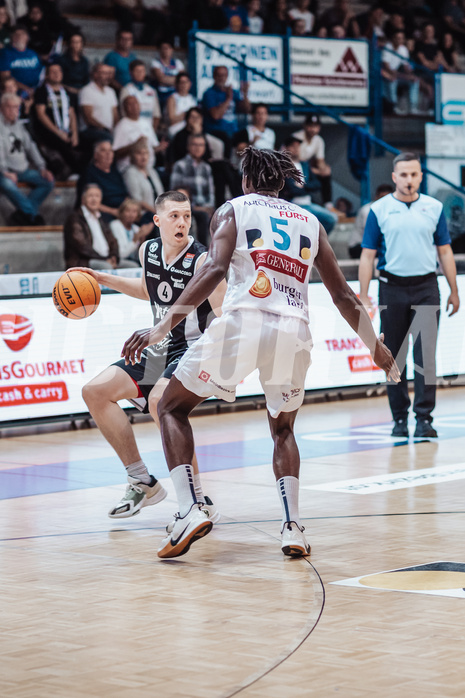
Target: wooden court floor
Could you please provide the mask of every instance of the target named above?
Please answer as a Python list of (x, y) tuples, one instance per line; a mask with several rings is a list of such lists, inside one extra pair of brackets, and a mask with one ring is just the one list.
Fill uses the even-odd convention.
[(313, 549), (310, 559), (285, 560), (280, 551), (280, 508), (270, 465), (271, 447), (264, 410), (194, 417), (194, 425), (205, 490), (223, 513), (221, 521), (183, 557), (168, 562), (157, 559), (156, 551), (166, 525), (176, 508), (173, 488), (164, 468), (159, 435), (151, 422), (136, 423), (135, 430), (144, 457), (169, 491), (168, 499), (129, 520), (114, 522), (106, 514), (124, 490), (124, 471), (96, 429), (4, 431), (0, 440), (0, 588), (2, 598), (0, 696), (19, 698), (282, 698), (342, 696), (348, 698), (464, 697), (465, 693), (464, 633), (465, 619), (465, 388), (439, 390), (435, 424), (440, 434), (437, 442), (391, 439), (387, 398), (381, 397), (305, 405), (296, 424), (302, 456), (301, 514)]

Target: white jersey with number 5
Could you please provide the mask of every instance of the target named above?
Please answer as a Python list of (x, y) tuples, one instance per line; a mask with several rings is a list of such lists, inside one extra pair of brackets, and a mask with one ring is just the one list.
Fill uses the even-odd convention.
[(230, 200), (234, 210), (237, 232), (236, 247), (231, 260), (227, 290), (223, 305), (224, 312), (240, 308), (260, 309), (281, 315), (296, 317), (308, 321), (308, 284), (311, 267), (318, 251), (319, 235), (319, 222), (315, 216), (296, 205), (281, 199), (257, 194), (250, 194)]

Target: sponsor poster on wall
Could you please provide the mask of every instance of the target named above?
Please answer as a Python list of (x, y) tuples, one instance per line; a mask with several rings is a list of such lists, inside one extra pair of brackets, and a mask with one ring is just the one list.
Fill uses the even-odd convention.
[(442, 123), (448, 125), (460, 126), (465, 124), (465, 75), (461, 74), (439, 73), (436, 77), (436, 119)]
[[(221, 49), (231, 56), (246, 63), (280, 84), (284, 83), (283, 60), (283, 40), (280, 36), (266, 35), (257, 36), (253, 35), (209, 32), (197, 32), (195, 36), (204, 40)], [(240, 90), (240, 70), (238, 64), (201, 42), (196, 42), (196, 75), (197, 97), (200, 101), (206, 89), (213, 85), (213, 68), (217, 65), (226, 65), (229, 70), (229, 83), (235, 89)], [(249, 85), (248, 99), (252, 102), (263, 102), (269, 104), (279, 104), (283, 102), (283, 92), (281, 88), (248, 71), (247, 78)]]
[[(81, 387), (107, 366), (119, 359), (123, 343), (135, 330), (152, 325), (152, 316), (148, 303), (117, 294), (103, 294), (99, 309), (90, 318), (78, 321), (64, 318), (55, 310), (50, 297), (0, 298), (0, 422), (76, 414), (88, 411), (81, 397)], [(373, 364), (369, 351), (336, 310), (327, 291), (321, 283), (309, 284), (310, 325), (313, 341), (312, 364), (308, 372), (305, 386), (306, 390), (368, 385), (384, 382), (384, 373)], [(465, 374), (465, 314), (460, 312), (449, 319), (444, 311), (449, 288), (444, 277), (439, 277), (442, 307), (437, 356), (437, 376)], [(263, 395), (256, 371), (237, 387), (237, 397)], [(465, 277), (458, 276), (459, 293), (465, 297)], [(372, 318), (375, 330), (379, 332), (379, 313), (376, 307)], [(377, 300), (377, 282), (373, 281), (369, 289), (373, 300)], [(412, 377), (413, 367), (410, 359), (407, 376)], [(354, 290), (358, 292), (358, 282), (349, 282)]]
[[(328, 106), (369, 107), (369, 47), (367, 41), (321, 39), (305, 37), (289, 37), (289, 52), (291, 87), (293, 91), (314, 103)], [(293, 104), (303, 104), (302, 100), (292, 96)]]

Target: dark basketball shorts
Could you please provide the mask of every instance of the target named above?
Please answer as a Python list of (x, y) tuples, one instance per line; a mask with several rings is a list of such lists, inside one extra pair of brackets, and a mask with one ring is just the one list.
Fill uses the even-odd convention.
[(188, 347), (187, 346), (183, 349), (176, 352), (157, 351), (154, 347), (149, 347), (142, 352), (140, 362), (133, 365), (131, 364), (126, 365), (124, 359), (119, 360), (113, 364), (123, 369), (131, 378), (138, 388), (139, 394), (137, 398), (129, 399), (129, 402), (142, 412), (147, 414), (149, 412), (148, 405), (148, 398), (151, 391), (160, 378), (164, 377), (169, 380), (172, 376), (180, 360)]

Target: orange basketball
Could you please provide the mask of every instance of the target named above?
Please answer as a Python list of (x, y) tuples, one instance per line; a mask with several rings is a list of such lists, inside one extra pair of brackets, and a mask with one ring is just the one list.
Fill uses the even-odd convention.
[(82, 319), (88, 317), (96, 311), (100, 301), (101, 293), (100, 288), (96, 280), (89, 274), (79, 271), (70, 271), (64, 273), (55, 284), (52, 295), (53, 301), (58, 311), (64, 316), (71, 319)]

